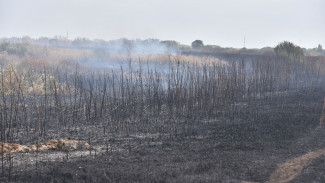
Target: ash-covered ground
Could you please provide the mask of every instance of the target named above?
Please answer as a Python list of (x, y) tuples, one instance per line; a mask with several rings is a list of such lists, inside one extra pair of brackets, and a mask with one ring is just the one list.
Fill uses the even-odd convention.
[[(1, 175), (0, 182), (244, 182), (325, 182), (324, 163), (324, 155), (303, 156), (309, 153), (325, 148), (325, 128), (319, 126), (319, 119), (323, 103), (324, 91), (319, 91), (307, 95), (303, 93), (294, 93), (281, 97), (266, 104), (257, 102), (255, 107), (259, 109), (258, 116), (254, 119), (244, 117), (233, 119), (220, 118), (222, 119), (186, 121), (178, 124), (178, 131), (172, 135), (165, 133), (139, 133), (120, 136), (98, 127), (85, 127), (83, 131), (77, 128), (60, 132), (62, 133), (71, 133), (70, 138), (87, 140), (93, 148), (89, 150), (76, 151), (53, 151), (26, 153), (13, 153), (13, 167), (9, 173), (9, 167), (5, 166)], [(301, 156), (308, 159), (303, 162), (295, 160), (291, 165), (298, 168), (286, 168), (286, 172), (279, 173), (278, 168), (286, 162)], [(272, 103), (280, 101), (285, 105), (280, 108)], [(89, 137), (86, 129), (97, 132)], [(303, 102), (297, 106), (298, 99)], [(5, 162), (8, 156), (4, 155)]]

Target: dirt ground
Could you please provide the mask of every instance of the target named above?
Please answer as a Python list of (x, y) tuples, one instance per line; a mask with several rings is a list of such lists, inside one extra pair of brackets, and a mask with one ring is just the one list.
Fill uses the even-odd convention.
[(321, 92), (306, 100), (304, 109), (297, 113), (295, 96), (286, 99), (285, 105), (282, 110), (272, 108), (272, 104), (257, 106), (265, 113), (260, 113), (257, 120), (246, 119), (218, 120), (191, 122), (186, 133), (182, 132), (172, 136), (161, 133), (151, 133), (131, 134), (127, 136), (113, 136), (107, 141), (103, 141), (100, 137), (91, 140), (90, 144), (94, 150), (73, 151), (69, 152), (54, 151), (39, 153), (14, 153), (14, 168), (10, 175), (5, 170), (5, 176), (0, 177), (0, 182), (230, 182), (325, 182), (325, 127), (318, 127), (320, 110), (322, 106)]

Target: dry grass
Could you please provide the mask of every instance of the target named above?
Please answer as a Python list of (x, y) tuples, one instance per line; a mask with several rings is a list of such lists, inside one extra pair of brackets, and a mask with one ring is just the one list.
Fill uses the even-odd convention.
[(325, 98), (324, 96), (324, 101), (321, 115), (320, 120), (320, 126), (322, 126), (325, 118)]
[(300, 174), (304, 167), (311, 163), (311, 161), (319, 157), (324, 154), (325, 154), (325, 149), (320, 149), (320, 150), (312, 152), (310, 152), (299, 157), (292, 159), (291, 159), (280, 165), (270, 177), (268, 181), (266, 182), (271, 183), (286, 183), (292, 180)]
[(19, 152), (31, 152), (40, 151), (61, 150), (69, 151), (78, 150), (86, 150), (91, 148), (89, 144), (87, 142), (83, 141), (75, 140), (62, 139), (58, 140), (51, 140), (44, 143), (35, 144), (31, 145), (23, 145), (11, 143), (0, 143), (0, 154), (5, 154)]

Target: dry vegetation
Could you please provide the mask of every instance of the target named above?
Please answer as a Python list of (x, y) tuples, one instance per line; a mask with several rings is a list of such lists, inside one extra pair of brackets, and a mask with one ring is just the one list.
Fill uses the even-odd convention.
[(58, 140), (51, 140), (44, 143), (39, 143), (35, 145), (25, 145), (9, 143), (0, 143), (1, 148), (0, 153), (2, 155), (18, 152), (23, 153), (33, 152), (40, 151), (62, 150), (71, 150), (69, 151), (78, 150), (86, 150), (90, 149), (90, 145), (86, 142), (85, 141), (71, 140), (65, 139), (62, 139)]
[[(294, 124), (293, 129), (310, 128), (319, 117), (320, 105), (313, 96), (321, 92), (324, 84), (325, 57), (306, 57), (303, 63), (277, 56), (261, 56), (256, 59), (227, 62), (207, 57), (160, 55), (131, 55), (132, 59), (125, 55), (106, 52), (97, 55), (95, 51), (32, 47), (24, 57), (0, 53), (1, 72), (0, 77), (0, 96), (1, 172), (1, 181), (9, 181), (17, 175), (15, 180), (20, 180), (20, 174), (15, 172), (13, 156), (21, 144), (40, 144), (34, 146), (40, 148), (46, 145), (45, 149), (52, 148), (53, 143), (58, 147), (61, 141), (38, 142), (61, 138), (78, 139), (105, 147), (102, 155), (111, 151), (122, 148), (132, 153), (144, 143), (151, 147), (161, 143), (163, 138), (165, 145), (172, 149), (171, 141), (193, 143), (189, 138), (198, 139), (223, 138), (232, 133), (238, 137), (243, 135), (248, 143), (240, 142), (231, 137), (230, 143), (209, 141), (211, 146), (223, 151), (252, 149), (254, 153), (259, 144), (250, 144), (251, 133), (259, 131), (258, 127), (270, 125), (270, 130), (280, 130)], [(81, 63), (92, 64), (105, 62), (106, 59), (124, 63), (119, 66), (104, 70), (93, 70)], [(298, 121), (291, 125), (286, 122), (266, 124), (284, 111), (288, 112), (282, 115)], [(194, 172), (209, 171), (211, 165), (202, 163)], [(115, 177), (104, 172), (106, 179), (112, 181), (129, 181)], [(285, 100), (290, 97), (294, 100), (292, 105)], [(136, 146), (132, 143), (133, 137), (137, 137)], [(129, 137), (131, 145), (123, 144)], [(102, 58), (96, 62), (91, 60), (98, 57)], [(235, 128), (238, 124), (243, 126), (237, 130)], [(197, 179), (187, 178), (192, 183)], [(61, 143), (67, 144), (71, 141), (65, 140)], [(79, 181), (78, 177), (69, 181)], [(26, 145), (20, 149), (31, 148)], [(304, 127), (299, 126), (304, 124), (311, 123)], [(35, 170), (40, 171), (37, 164), (37, 162)], [(176, 175), (164, 175), (169, 178)], [(230, 126), (231, 130), (224, 130)], [(195, 145), (189, 147), (196, 149)], [(116, 145), (116, 141), (122, 142)], [(38, 181), (44, 181), (41, 177)], [(77, 60), (80, 64), (75, 64)], [(269, 141), (265, 138), (265, 143)]]

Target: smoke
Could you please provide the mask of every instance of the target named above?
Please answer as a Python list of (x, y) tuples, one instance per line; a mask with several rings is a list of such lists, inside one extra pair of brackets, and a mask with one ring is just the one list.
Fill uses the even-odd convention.
[[(81, 64), (90, 68), (101, 69), (116, 69), (121, 67), (128, 68), (130, 59), (132, 62), (133, 67), (136, 68), (139, 60), (151, 63), (162, 62), (169, 59), (164, 57), (164, 55), (176, 55), (180, 53), (179, 48), (179, 44), (175, 41), (161, 41), (158, 39), (148, 39), (144, 40), (138, 39), (131, 40), (124, 38), (107, 41), (99, 39), (92, 40), (85, 38), (79, 38), (72, 40), (62, 36), (56, 36), (52, 38), (44, 37), (35, 39), (24, 35), (24, 37), (0, 38), (0, 43), (3, 42), (10, 44), (12, 44), (14, 48), (20, 45), (25, 46), (30, 45), (32, 49), (27, 49), (27, 55), (40, 55), (38, 50), (42, 50), (41, 47), (47, 50), (42, 55), (49, 55), (44, 57), (47, 61), (49, 57), (51, 57)], [(149, 64), (151, 69), (154, 64)], [(162, 67), (160, 63), (160, 68)]]
[(124, 39), (113, 40), (108, 42), (108, 50), (113, 51), (120, 52), (118, 53), (135, 54), (176, 54), (179, 52), (177, 46), (172, 46), (164, 42), (157, 39), (150, 39), (142, 40), (138, 39), (134, 40), (130, 40), (123, 38)]
[(143, 40), (139, 39), (131, 40), (124, 38), (113, 40), (107, 41), (98, 39), (92, 40), (85, 38), (77, 38), (73, 40), (70, 40), (65, 37), (60, 36), (56, 36), (53, 38), (42, 37), (37, 39), (35, 39), (25, 36), (21, 38), (17, 37), (7, 38), (1, 38), (0, 42), (6, 42), (10, 43), (17, 44), (25, 43), (38, 46), (47, 46), (61, 48), (81, 49), (98, 50), (104, 50), (114, 52), (132, 54), (132, 53), (137, 54), (175, 54), (179, 53), (178, 48), (178, 43), (174, 41), (161, 41), (158, 39), (149, 39)]

